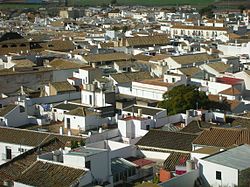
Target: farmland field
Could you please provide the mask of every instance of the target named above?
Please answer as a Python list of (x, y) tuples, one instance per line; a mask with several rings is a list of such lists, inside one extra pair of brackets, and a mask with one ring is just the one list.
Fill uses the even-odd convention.
[(41, 5), (37, 4), (16, 4), (12, 3), (8, 4), (9, 3), (2, 3), (4, 4), (0, 4), (0, 9), (16, 9), (31, 8), (36, 8), (34, 9), (41, 7)]

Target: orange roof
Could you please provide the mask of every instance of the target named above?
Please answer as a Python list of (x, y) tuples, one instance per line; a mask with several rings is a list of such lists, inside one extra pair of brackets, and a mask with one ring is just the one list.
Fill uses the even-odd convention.
[(218, 93), (225, 95), (232, 95), (232, 96), (236, 95), (240, 95), (241, 93), (238, 89), (234, 88), (229, 88), (225, 90), (224, 90)]

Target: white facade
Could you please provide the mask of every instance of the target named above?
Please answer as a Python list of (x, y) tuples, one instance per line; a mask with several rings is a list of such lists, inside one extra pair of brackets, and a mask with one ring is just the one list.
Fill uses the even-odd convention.
[(184, 26), (182, 27), (172, 27), (171, 30), (171, 36), (182, 36), (186, 35), (188, 36), (199, 37), (209, 39), (214, 38), (220, 35), (227, 34), (227, 30), (222, 28), (218, 29), (219, 28), (214, 27), (214, 29), (211, 29), (211, 27), (200, 27)]
[(136, 138), (141, 137), (148, 133), (148, 130), (154, 127), (154, 123), (151, 122), (154, 122), (150, 119), (133, 118), (129, 119), (129, 118), (126, 119), (127, 118), (118, 120), (118, 128), (123, 138), (124, 137), (132, 139)]
[(224, 55), (232, 56), (243, 55), (241, 54), (246, 54), (250, 56), (250, 42), (246, 43), (238, 44), (237, 43), (223, 44), (219, 44), (218, 46), (218, 50), (222, 51)]
[(103, 124), (108, 123), (108, 118), (102, 118), (96, 115), (79, 116), (67, 114), (65, 114), (64, 127), (65, 128), (77, 130), (87, 131), (88, 130), (95, 129), (102, 125)]
[(103, 91), (91, 91), (83, 89), (81, 92), (81, 103), (85, 105), (90, 106), (101, 107), (108, 106), (108, 104), (106, 102), (106, 94), (108, 94)]
[(166, 86), (159, 86), (148, 84), (146, 84), (138, 82), (132, 82), (132, 95), (136, 97), (139, 97), (153, 100), (162, 101), (163, 99), (163, 94), (168, 91), (169, 91), (170, 88)]
[[(200, 166), (199, 166), (202, 177), (205, 177), (204, 181), (207, 181), (209, 185), (214, 187), (225, 186), (231, 187), (238, 186), (238, 170), (233, 168), (227, 167), (222, 165), (209, 162), (208, 162), (204, 160), (200, 160)], [(216, 179), (216, 172), (221, 172), (221, 180)]]
[[(20, 144), (14, 144), (2, 142), (0, 144), (0, 165), (21, 154), (35, 147), (24, 145), (22, 145), (22, 141), (20, 138)], [(11, 150), (10, 153), (11, 151), (10, 157), (8, 157), (9, 155), (7, 157), (7, 149)]]
[(2, 126), (15, 127), (19, 127), (28, 124), (29, 122), (27, 113), (24, 107), (18, 105), (12, 110), (4, 116), (2, 117), (0, 117), (0, 125)]

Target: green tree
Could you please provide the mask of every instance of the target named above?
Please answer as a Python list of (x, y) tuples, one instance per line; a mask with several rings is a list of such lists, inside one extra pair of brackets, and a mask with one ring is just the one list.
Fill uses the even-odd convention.
[(129, 27), (126, 25), (122, 27), (122, 32), (124, 33), (129, 30)]
[(75, 149), (75, 148), (79, 147), (78, 142), (79, 141), (72, 140), (71, 143), (71, 149)]
[(81, 146), (85, 146), (85, 141), (82, 139), (81, 138), (80, 145)]
[(217, 7), (213, 5), (209, 5), (209, 6), (203, 8), (199, 10), (200, 15), (202, 16), (206, 15), (208, 18), (212, 18), (213, 16), (213, 10), (217, 8)]
[(171, 90), (167, 92), (163, 95), (163, 101), (159, 103), (159, 107), (166, 108), (168, 112), (168, 114), (173, 115), (173, 114), (182, 113), (189, 109), (196, 109), (197, 107), (202, 108), (207, 108), (209, 105), (209, 100), (205, 93), (198, 90), (198, 88), (194, 86), (189, 86), (182, 85), (175, 87)]
[(246, 8), (244, 5), (241, 5), (237, 8), (241, 11), (242, 14), (243, 12)]
[(111, 0), (110, 4), (111, 2), (111, 5), (113, 5), (117, 4), (117, 0)]

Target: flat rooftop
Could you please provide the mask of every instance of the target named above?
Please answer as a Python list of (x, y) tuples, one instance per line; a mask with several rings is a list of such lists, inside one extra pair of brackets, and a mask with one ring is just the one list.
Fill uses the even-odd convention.
[(72, 150), (68, 153), (67, 154), (67, 155), (82, 156), (86, 157), (101, 153), (101, 152), (105, 152), (106, 150), (94, 148), (90, 148), (81, 147), (77, 148), (76, 148)]
[(213, 155), (206, 157), (203, 160), (213, 163), (220, 164), (218, 165), (223, 165), (228, 167), (237, 169), (241, 171), (242, 170), (244, 170), (250, 167), (250, 145), (245, 144), (240, 146), (239, 146)]

